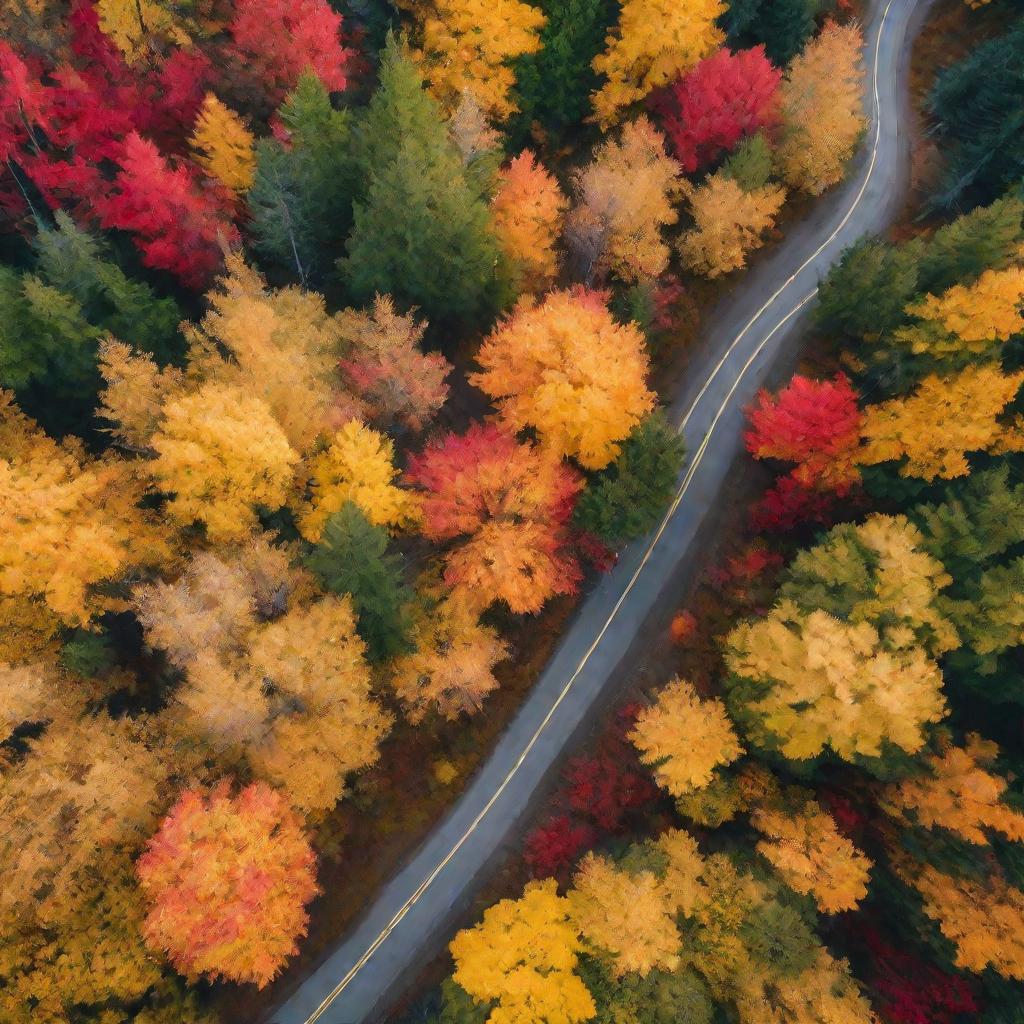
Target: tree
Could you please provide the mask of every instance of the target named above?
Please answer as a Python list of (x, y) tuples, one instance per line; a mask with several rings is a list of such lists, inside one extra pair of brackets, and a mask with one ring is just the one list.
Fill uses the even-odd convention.
[(102, 871), (105, 851), (138, 849), (156, 823), (168, 773), (159, 756), (144, 743), (144, 729), (126, 719), (114, 720), (105, 715), (79, 719), (73, 714), (59, 716), (39, 737), (28, 741), (26, 754), (4, 775), (0, 803), (6, 825), (0, 843), (9, 882), (0, 896), (0, 919), (7, 928), (12, 916), (43, 922), (49, 917), (58, 919), (77, 890), (97, 871)]
[[(869, 1002), (850, 973), (846, 960), (836, 960), (822, 947), (816, 951), (813, 961), (806, 969), (792, 976), (775, 979), (756, 973), (740, 979), (741, 992), (736, 1002), (742, 1024), (764, 1024), (767, 1020), (774, 1024), (874, 1024), (877, 1018)], [(766, 1017), (765, 1006), (770, 1006), (770, 1017)]]
[(445, 381), (453, 367), (441, 354), (422, 352), (421, 347), (426, 324), (416, 320), (412, 313), (400, 315), (390, 297), (377, 295), (371, 311), (344, 310), (337, 316), (340, 338), (350, 350), (339, 366), (345, 383), (357, 394), (361, 413), (389, 425), (398, 421), (411, 430), (422, 430), (445, 402), (449, 389)]
[(597, 149), (591, 162), (573, 174), (577, 202), (566, 221), (566, 234), (586, 281), (590, 282), (610, 271), (629, 283), (655, 278), (667, 269), (669, 253), (662, 236), (663, 227), (677, 222), (677, 215), (671, 203), (679, 191), (680, 166), (665, 153), (664, 138), (644, 115), (624, 126), (619, 140), (608, 139)]
[(946, 710), (939, 667), (914, 642), (909, 630), (898, 648), (896, 634), (884, 640), (869, 622), (845, 623), (819, 610), (804, 615), (790, 602), (782, 601), (762, 620), (738, 625), (728, 636), (726, 655), (730, 709), (745, 728), (749, 743), (778, 750), (788, 759), (801, 760), (818, 756), (827, 746), (847, 762), (880, 757), (889, 746), (914, 754), (924, 746), (926, 725), (940, 721)]
[(817, 0), (742, 0), (731, 5), (721, 21), (731, 41), (745, 45), (763, 43), (770, 58), (780, 67), (788, 63), (804, 46), (815, 30), (815, 16), (819, 7)]
[(550, 293), (539, 303), (526, 296), (483, 342), (475, 358), (482, 369), (468, 378), (497, 403), (504, 423), (513, 431), (534, 427), (546, 448), (559, 457), (569, 454), (587, 468), (602, 469), (620, 454), (620, 444), (652, 408), (655, 400), (646, 387), (647, 359), (642, 336), (634, 324), (617, 324), (607, 309), (603, 293), (578, 287)]
[(228, 28), (232, 40), (226, 49), (232, 62), (259, 94), (266, 95), (271, 104), (277, 104), (289, 90), (294, 89), (305, 70), (310, 69), (329, 91), (343, 91), (348, 84), (347, 67), (353, 53), (341, 44), (342, 19), (325, 0), (236, 0), (233, 6), (234, 16)]
[(288, 137), (288, 145), (275, 138), (262, 139), (256, 144), (254, 181), (246, 196), (254, 244), (262, 256), (297, 274), (300, 282), (323, 279), (341, 253), (352, 219), (352, 201), (355, 188), (350, 150), (351, 124), (347, 112), (333, 109), (327, 87), (309, 70), (303, 72), (277, 113)]
[(558, 815), (533, 829), (526, 838), (523, 857), (535, 878), (543, 878), (554, 875), (574, 864), (581, 852), (593, 844), (598, 835), (590, 825), (576, 822), (568, 815)]
[(613, 976), (619, 977), (628, 972), (646, 976), (655, 968), (672, 969), (678, 965), (681, 938), (659, 880), (651, 871), (632, 873), (618, 869), (606, 858), (588, 852), (573, 879), (573, 887), (568, 897), (570, 917), (588, 944), (611, 956)]
[(367, 648), (367, 656), (371, 662), (379, 662), (410, 651), (409, 635), (411, 627), (408, 608), (413, 596), (403, 577), (403, 569), (401, 557), (388, 552), (388, 536), (384, 530), (372, 523), (350, 499), (327, 518), (316, 546), (305, 561), (326, 589), (340, 595), (349, 594), (358, 619), (357, 629)]
[(473, 714), (481, 711), (485, 697), (499, 685), (493, 671), (495, 665), (509, 657), (510, 649), (495, 629), (480, 622), (479, 615), (470, 602), (458, 594), (449, 594), (413, 622), (411, 639), (415, 649), (393, 662), (389, 680), (405, 709), (406, 717), (414, 724), (419, 723), (432, 709), (449, 721), (463, 714)]
[(1024, 893), (997, 876), (977, 881), (967, 878), (950, 877), (931, 865), (923, 865), (906, 879), (922, 896), (925, 915), (937, 922), (942, 934), (956, 946), (955, 966), (979, 973), (989, 967), (1003, 977), (1019, 981), (1024, 979)]
[(949, 163), (946, 178), (935, 202), (948, 208), (966, 207), (998, 198), (1020, 179), (1024, 165), (1024, 147), (1021, 136), (1024, 89), (1024, 25), (1018, 22), (1004, 34), (980, 43), (965, 57), (939, 74), (928, 98), (928, 106), (936, 122), (937, 138)]
[(96, 416), (111, 422), (110, 432), (125, 444), (139, 451), (147, 448), (162, 418), (164, 404), (184, 391), (185, 377), (177, 367), (169, 366), (161, 370), (147, 354), (136, 353), (127, 345), (108, 337), (99, 344), (99, 367), (104, 383)]
[(761, 246), (763, 233), (774, 226), (776, 215), (785, 201), (785, 190), (779, 186), (766, 186), (746, 193), (734, 179), (720, 171), (709, 177), (701, 187), (685, 187), (695, 225), (679, 237), (678, 246), (683, 265), (698, 274), (713, 279), (746, 265), (746, 253)]
[(487, 115), (501, 121), (517, 109), (508, 96), (516, 78), (509, 62), (525, 54), (535, 53), (541, 46), (538, 33), (545, 23), (544, 15), (538, 9), (518, 0), (499, 0), (489, 3), (484, 0), (434, 0), (431, 8), (422, 17), (422, 48), (417, 57), (432, 93), (443, 106), (453, 110), (463, 92), (469, 92)]
[(927, 773), (907, 778), (887, 787), (879, 805), (888, 813), (928, 829), (943, 828), (976, 845), (989, 845), (986, 830), (998, 831), (1011, 841), (1024, 842), (1024, 814), (1001, 801), (1008, 787), (1007, 779), (989, 771), (999, 756), (999, 746), (975, 733), (969, 733), (963, 747), (946, 742), (939, 753), (926, 759)]
[(373, 526), (405, 527), (417, 520), (416, 498), (412, 493), (395, 486), (394, 447), (391, 439), (353, 419), (344, 424), (336, 433), (328, 448), (313, 458), (309, 466), (311, 500), (300, 521), (300, 530), (307, 541), (318, 542), (327, 519), (351, 501)]
[(390, 295), (403, 307), (418, 306), (434, 325), (474, 322), (485, 318), (498, 304), (497, 243), (492, 233), (490, 213), (478, 189), (467, 180), (460, 155), (448, 136), (439, 108), (423, 91), (421, 77), (413, 64), (392, 41), (382, 58), (379, 87), (355, 128), (354, 161), (362, 182), (354, 206), (354, 227), (347, 241), (347, 257), (337, 265), (349, 295), (358, 303), (369, 303), (377, 293)]
[(74, 439), (59, 445), (44, 435), (13, 403), (11, 393), (0, 391), (0, 490), (5, 496), (0, 510), (0, 594), (24, 607), (19, 618), (31, 620), (53, 616), (68, 626), (87, 625), (100, 613), (123, 606), (107, 585), (136, 570), (157, 563), (169, 553), (163, 535), (152, 516), (140, 510), (141, 489), (126, 465), (115, 459), (90, 460)]
[(239, 242), (238, 232), (230, 218), (231, 198), (207, 184), (202, 186), (185, 163), (171, 167), (153, 143), (133, 132), (124, 139), (116, 158), (119, 169), (98, 208), (102, 228), (127, 231), (134, 234), (145, 265), (173, 273), (189, 288), (202, 288), (222, 262), (221, 243), (230, 245)]
[(905, 516), (870, 515), (861, 525), (842, 524), (829, 531), (814, 547), (799, 552), (791, 564), (777, 596), (808, 611), (820, 610), (852, 624), (868, 622), (893, 642), (902, 646), (909, 631), (912, 642), (937, 657), (959, 646), (958, 632), (945, 614), (941, 592), (954, 581), (941, 563), (926, 551), (923, 534)]
[(235, 192), (244, 193), (252, 186), (255, 170), (254, 137), (236, 113), (226, 106), (213, 93), (208, 93), (204, 100), (191, 140), (198, 161), (210, 175)]
[(500, 172), (498, 189), (492, 201), (494, 229), (500, 245), (511, 265), (516, 268), (522, 290), (538, 292), (551, 284), (557, 275), (558, 259), (555, 248), (567, 202), (554, 177), (538, 162), (530, 151), (524, 150)]
[(576, 525), (616, 547), (645, 534), (657, 524), (675, 493), (677, 480), (685, 455), (685, 445), (681, 435), (668, 422), (663, 412), (656, 409), (639, 423), (621, 445), (620, 455), (610, 465), (591, 478), (577, 502), (573, 518)]
[(743, 139), (723, 164), (721, 169), (723, 174), (732, 179), (746, 192), (753, 192), (766, 186), (769, 182), (772, 172), (772, 150), (764, 134), (759, 132)]
[(926, 354), (936, 359), (959, 361), (989, 357), (1000, 348), (999, 344), (1024, 330), (1024, 319), (1019, 310), (1024, 300), (1024, 267), (1014, 266), (1003, 270), (985, 270), (974, 284), (952, 286), (939, 296), (928, 294), (920, 301), (907, 306), (906, 314), (917, 319), (916, 323), (897, 330), (894, 335), (895, 341), (909, 346), (914, 354)]
[(1017, 444), (1015, 430), (1003, 427), (996, 419), (1015, 396), (1024, 378), (1024, 372), (1004, 375), (996, 366), (969, 366), (950, 377), (926, 376), (912, 394), (867, 407), (862, 432), (864, 442), (857, 459), (864, 466), (900, 460), (899, 475), (905, 477), (919, 477), (925, 480), (950, 479), (966, 475), (970, 472), (966, 455), (978, 451), (998, 451)]
[(830, 20), (822, 30), (791, 63), (780, 92), (783, 127), (778, 153), (778, 163), (788, 184), (816, 196), (841, 180), (866, 123), (861, 111), (862, 86), (864, 73), (861, 58), (863, 39), (859, 28), (853, 24), (841, 26)]
[(256, 633), (251, 640), (248, 663), (237, 668), (251, 672), (253, 681), (262, 689), (269, 686), (268, 715), (259, 732), (260, 744), (249, 746), (248, 757), (257, 773), (287, 790), (294, 806), (302, 810), (330, 809), (343, 793), (346, 776), (377, 761), (380, 743), (390, 729), (393, 718), (370, 697), (370, 674), (363, 657), (365, 646), (357, 634), (351, 599), (332, 595), (305, 608), (297, 606)]
[(239, 388), (263, 401), (295, 450), (304, 454), (316, 447), (338, 423), (339, 415), (335, 377), (338, 347), (342, 344), (340, 317), (327, 313), (323, 296), (294, 286), (271, 290), (262, 276), (235, 253), (226, 258), (226, 272), (207, 295), (209, 309), (198, 325), (185, 329), (189, 341), (188, 366), (190, 377)]
[(746, 412), (750, 426), (743, 436), (747, 451), (757, 459), (773, 459), (796, 464), (789, 475), (803, 486), (845, 494), (860, 477), (854, 459), (859, 445), (862, 417), (857, 404), (857, 396), (845, 374), (839, 373), (832, 380), (816, 381), (798, 374), (774, 396), (764, 388), (759, 392), (756, 401)]
[(528, 883), (520, 900), (503, 900), (485, 911), (481, 923), (459, 932), (448, 946), (455, 963), (454, 981), (479, 1003), (497, 1003), (487, 1020), (492, 1024), (516, 1020), (546, 1020), (554, 1024), (572, 1024), (592, 1018), (596, 1011), (592, 998), (581, 980), (573, 973), (582, 946), (578, 933), (569, 916), (569, 901), (558, 895), (555, 880)]
[(509, 120), (509, 134), (517, 145), (540, 130), (556, 142), (586, 118), (590, 111), (590, 94), (598, 88), (599, 80), (591, 65), (604, 44), (606, 34), (614, 21), (616, 6), (611, 0), (538, 0), (537, 6), (547, 18), (539, 37), (540, 49), (517, 58), (514, 68), (516, 82), (512, 96), (519, 111)]
[(537, 612), (550, 596), (573, 592), (581, 574), (574, 558), (565, 551), (565, 527), (580, 484), (575, 474), (547, 453), (530, 444), (521, 444), (495, 426), (476, 424), (463, 435), (450, 434), (429, 444), (422, 453), (410, 460), (407, 478), (422, 490), (423, 533), (435, 541), (461, 540), (446, 556), (445, 580), (479, 608), (502, 599), (514, 613)]
[(622, 108), (644, 98), (654, 90), (664, 86), (718, 48), (725, 38), (714, 22), (726, 9), (721, 0), (698, 0), (683, 7), (665, 0), (626, 0), (622, 7), (616, 31), (608, 36), (606, 51), (593, 59), (594, 70), (606, 77), (605, 83), (592, 97), (596, 120), (604, 130), (618, 120)]
[(778, 124), (778, 89), (783, 73), (772, 65), (762, 47), (733, 52), (724, 47), (704, 59), (670, 86), (658, 103), (665, 132), (684, 171), (690, 173), (718, 158), (722, 153), (732, 151), (741, 139)]
[(207, 793), (193, 788), (181, 794), (136, 864), (140, 883), (151, 905), (142, 930), (148, 943), (167, 954), (176, 968), (192, 978), (198, 975), (266, 986), (298, 950), (296, 939), (305, 933), (309, 918), (304, 907), (317, 892), (314, 855), (298, 818), (278, 793), (263, 783), (252, 783), (233, 796), (230, 782), (224, 780)]
[(948, 613), (956, 624), (965, 642), (979, 658), (978, 671), (984, 675), (990, 675), (998, 669), (998, 656), (1009, 649), (1020, 646), (1024, 641), (1024, 609), (1021, 604), (1024, 591), (1024, 558), (1017, 558), (1008, 564), (987, 568), (977, 579), (969, 581), (961, 590), (962, 598), (947, 602)]
[(765, 837), (755, 847), (776, 869), (789, 886), (802, 895), (812, 895), (820, 912), (831, 913), (855, 909), (868, 892), (867, 884), (872, 863), (838, 830), (834, 819), (812, 799), (797, 808), (757, 808), (751, 815), (751, 824)]
[(947, 486), (942, 503), (916, 505), (909, 514), (920, 524), (923, 533), (922, 546), (945, 565), (955, 579), (971, 576), (978, 566), (1001, 554), (1015, 544), (1024, 526), (1024, 484), (1009, 485), (1009, 467), (1004, 464), (972, 474), (967, 479)]
[(249, 395), (236, 386), (227, 386), (211, 381), (195, 392), (171, 399), (163, 408), (163, 417), (151, 443), (158, 456), (149, 466), (158, 486), (172, 495), (165, 508), (169, 516), (183, 527), (201, 521), (213, 541), (241, 539), (255, 526), (257, 506), (275, 509), (285, 505), (299, 458), (263, 400)]
[(714, 769), (733, 761), (744, 753), (721, 702), (717, 700), (702, 700), (689, 682), (676, 678), (660, 691), (657, 703), (641, 712), (629, 737), (640, 752), (640, 760), (653, 767), (656, 780), (674, 796), (679, 797), (706, 786), (712, 781)]
[(137, 63), (150, 53), (170, 44), (188, 46), (191, 42), (187, 26), (176, 9), (182, 6), (171, 0), (97, 0), (96, 7), (100, 28), (114, 43), (129, 63)]
[(918, 289), (919, 261), (914, 251), (908, 246), (895, 246), (877, 238), (865, 237), (844, 251), (840, 260), (831, 270), (820, 286), (816, 315), (818, 321), (826, 330), (854, 337), (876, 339), (884, 336), (904, 320), (906, 306)]
[(985, 270), (1001, 270), (1019, 260), (1019, 247), (1024, 238), (1024, 200), (1010, 193), (987, 206), (974, 209), (938, 229), (921, 249), (919, 257), (919, 286), (923, 291), (936, 292), (946, 289), (957, 283), (967, 283), (980, 277)]

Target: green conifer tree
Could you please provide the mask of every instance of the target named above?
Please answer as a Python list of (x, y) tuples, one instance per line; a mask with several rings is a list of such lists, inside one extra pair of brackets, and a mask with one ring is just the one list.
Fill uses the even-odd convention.
[(504, 274), (499, 273), (499, 249), (492, 233), (489, 209), (479, 191), (466, 178), (460, 155), (450, 141), (439, 107), (424, 90), (420, 73), (391, 37), (381, 60), (380, 86), (353, 132), (353, 159), (359, 185), (354, 206), (354, 227), (347, 244), (347, 256), (337, 264), (349, 298), (356, 304), (369, 303), (377, 293), (392, 295), (401, 307), (417, 306), (433, 325), (477, 325), (490, 319), (502, 301)]
[(612, 546), (618, 546), (642, 535), (654, 527), (672, 497), (685, 452), (683, 441), (660, 410), (644, 419), (623, 444), (621, 454), (608, 468), (595, 475), (579, 498), (575, 512), (576, 526), (596, 535)]
[(413, 598), (412, 591), (404, 581), (402, 558), (388, 551), (388, 535), (384, 529), (371, 524), (355, 503), (347, 503), (326, 522), (321, 539), (306, 559), (306, 563), (325, 588), (339, 594), (350, 594), (358, 618), (357, 631), (367, 646), (367, 655), (370, 661), (379, 662), (411, 650), (409, 606)]

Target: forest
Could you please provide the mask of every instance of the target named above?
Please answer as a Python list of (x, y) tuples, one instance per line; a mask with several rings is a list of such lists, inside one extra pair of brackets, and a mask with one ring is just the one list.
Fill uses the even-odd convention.
[[(500, 729), (579, 597), (663, 516), (687, 453), (664, 407), (666, 385), (699, 343), (701, 315), (827, 191), (841, 184), (866, 129), (862, 24), (855, 0), (222, 0), (0, 0), (0, 863), (0, 1021), (12, 1024), (232, 1024), (268, 1010), (267, 988), (300, 955), (306, 934), (334, 937), (369, 896), (360, 863), (399, 834), (410, 848), (487, 752), (485, 728)], [(751, 513), (751, 541), (718, 589), (731, 619), (717, 634), (685, 609), (673, 620), (680, 660), (701, 663), (616, 719), (614, 768), (578, 805), (529, 837), (532, 883), (452, 941), (450, 979), (423, 1004), (440, 1021), (815, 1024), (1019, 1022), (1024, 956), (1024, 796), (1017, 781), (1024, 626), (1024, 409), (1017, 396), (1024, 379), (1024, 16), (1015, 0), (974, 1), (967, 15), (1002, 26), (938, 75), (926, 102), (944, 167), (911, 238), (859, 242), (823, 283), (816, 313), (825, 370), (763, 394), (748, 416), (747, 451), (779, 474)]]
[(1024, 1019), (1024, 766), (1021, 747), (1024, 647), (1024, 404), (1024, 191), (1015, 128), (1024, 95), (1024, 17), (1006, 7), (1000, 29), (938, 74), (925, 102), (943, 163), (905, 238), (867, 237), (845, 252), (818, 292), (808, 367), (775, 390), (763, 389), (747, 411), (746, 452), (764, 468), (741, 529), (671, 621), (674, 674), (642, 699), (619, 706), (596, 741), (567, 764), (546, 813), (524, 840), (517, 891), (481, 910), (450, 942), (446, 979), (402, 1018), (452, 1024), (531, 1020), (709, 1024), (1012, 1024)]

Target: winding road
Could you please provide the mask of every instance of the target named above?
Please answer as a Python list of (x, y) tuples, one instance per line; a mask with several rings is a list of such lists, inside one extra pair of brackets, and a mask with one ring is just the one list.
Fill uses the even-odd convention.
[(701, 360), (692, 365), (670, 411), (688, 441), (690, 456), (675, 497), (656, 532), (627, 549), (617, 565), (583, 603), (535, 687), (468, 788), (404, 868), (376, 897), (357, 926), (270, 1017), (271, 1024), (359, 1024), (381, 1014), (400, 989), (443, 943), (548, 772), (604, 691), (608, 689), (659, 597), (699, 554), (701, 526), (712, 529), (727, 472), (740, 450), (744, 409), (771, 371), (789, 360), (819, 282), (844, 249), (864, 234), (881, 230), (894, 218), (905, 195), (910, 164), (906, 83), (911, 39), (932, 0), (869, 0), (865, 26), (866, 98), (872, 121), (845, 185), (819, 201), (769, 258), (759, 263), (709, 318)]

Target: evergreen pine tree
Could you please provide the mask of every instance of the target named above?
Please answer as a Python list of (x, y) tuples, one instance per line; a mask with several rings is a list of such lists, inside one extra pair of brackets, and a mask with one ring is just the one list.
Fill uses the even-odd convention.
[(540, 32), (541, 50), (518, 59), (515, 64), (516, 86), (514, 99), (520, 109), (510, 120), (508, 128), (515, 149), (530, 143), (532, 124), (537, 123), (555, 143), (586, 119), (590, 113), (590, 95), (600, 87), (600, 79), (591, 66), (594, 57), (604, 49), (606, 35), (616, 18), (618, 5), (612, 0), (543, 0), (534, 4), (547, 16), (547, 22)]
[(479, 323), (495, 313), (502, 297), (498, 247), (491, 230), (489, 210), (478, 189), (466, 179), (460, 154), (449, 139), (439, 107), (423, 90), (420, 74), (392, 37), (382, 57), (380, 86), (353, 132), (353, 159), (359, 187), (354, 207), (354, 227), (347, 244), (347, 257), (337, 264), (350, 299), (356, 304), (368, 304), (377, 293), (392, 295), (401, 307), (417, 306), (433, 325)]
[(340, 254), (351, 226), (354, 183), (349, 141), (350, 123), (347, 112), (334, 110), (327, 90), (316, 75), (306, 71), (282, 105), (278, 114), (291, 139), (287, 148), (274, 138), (258, 142), (256, 178), (247, 198), (256, 248), (275, 265), (296, 274), (304, 284), (311, 278), (319, 280), (328, 272)]
[(327, 520), (320, 540), (306, 560), (307, 566), (319, 579), (324, 587), (338, 594), (350, 594), (358, 618), (357, 631), (367, 646), (367, 655), (370, 661), (377, 662), (411, 651), (409, 605), (414, 595), (403, 579), (402, 557), (388, 551), (388, 535), (384, 528), (373, 526), (354, 502), (347, 503)]
[(673, 494), (685, 451), (683, 440), (671, 426), (660, 410), (645, 418), (623, 444), (621, 453), (612, 465), (595, 475), (578, 500), (575, 512), (575, 524), (615, 547), (644, 534), (657, 523)]
[(732, 48), (744, 48), (763, 43), (770, 59), (778, 66), (784, 66), (801, 50), (815, 30), (815, 17), (819, 8), (819, 0), (739, 0), (729, 5), (729, 9), (720, 20)]

